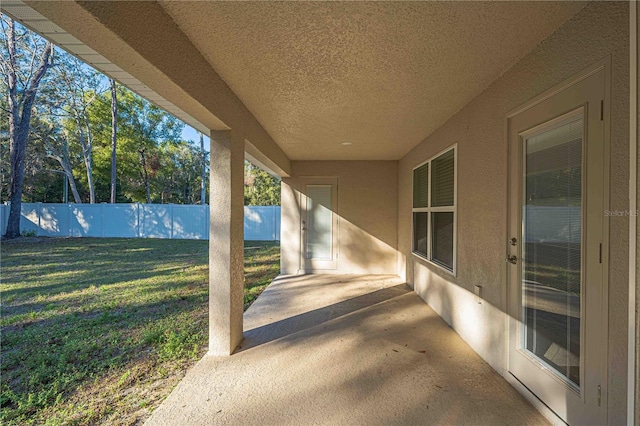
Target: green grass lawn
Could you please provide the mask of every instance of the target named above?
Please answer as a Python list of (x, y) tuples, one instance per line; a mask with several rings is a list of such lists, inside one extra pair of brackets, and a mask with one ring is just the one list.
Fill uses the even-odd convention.
[[(3, 425), (20, 424), (139, 424), (160, 404), (189, 368), (206, 352), (208, 307), (208, 241), (190, 240), (129, 239), (71, 239), (22, 238), (1, 243), (1, 314), (0, 421)], [(279, 244), (253, 241), (245, 244), (245, 310), (279, 272)]]

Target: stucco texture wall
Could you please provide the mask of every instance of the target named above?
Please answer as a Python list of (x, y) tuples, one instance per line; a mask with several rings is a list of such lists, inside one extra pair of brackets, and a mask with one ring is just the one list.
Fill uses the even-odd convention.
[(338, 177), (338, 197), (336, 213), (339, 217), (338, 232), (338, 269), (335, 273), (352, 274), (396, 274), (397, 268), (397, 161), (293, 161), (291, 178), (283, 178), (282, 190), (281, 249), (281, 268), (283, 273), (297, 273), (300, 269), (300, 177)]
[[(399, 161), (398, 240), (400, 272), (420, 295), (486, 360), (500, 372), (506, 367), (506, 328), (507, 286), (505, 261), (507, 238), (507, 148), (506, 119), (507, 113), (589, 66), (610, 55), (612, 64), (610, 121), (611, 125), (610, 143), (611, 161), (610, 209), (621, 210), (628, 208), (629, 153), (628, 145), (629, 113), (629, 5), (625, 2), (593, 3), (585, 7), (437, 130)], [(411, 238), (412, 168), (454, 143), (458, 143), (458, 218), (457, 277), (452, 276), (411, 255)], [(608, 381), (608, 420), (611, 425), (625, 423), (626, 381), (627, 377), (626, 354), (628, 259), (628, 222), (625, 217), (610, 219), (610, 231)], [(473, 303), (473, 285), (482, 285), (484, 304)]]

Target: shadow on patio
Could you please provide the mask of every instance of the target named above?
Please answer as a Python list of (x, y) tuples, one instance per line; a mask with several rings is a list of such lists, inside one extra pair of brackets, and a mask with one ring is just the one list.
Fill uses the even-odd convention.
[(359, 424), (363, 425), (394, 424), (546, 424), (545, 419), (514, 389), (473, 351), (446, 323), (397, 277), (379, 276), (306, 275), (278, 277), (245, 314), (245, 341), (232, 357), (205, 357), (193, 368), (148, 421), (148, 425), (207, 424), (271, 425), (276, 424)]

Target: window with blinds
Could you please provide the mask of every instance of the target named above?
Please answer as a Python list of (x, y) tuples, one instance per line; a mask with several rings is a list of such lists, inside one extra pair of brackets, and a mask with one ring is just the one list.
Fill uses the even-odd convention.
[(454, 151), (452, 150), (444, 154), (443, 154), (432, 161), (433, 167), (433, 172), (432, 199), (431, 206), (435, 207), (444, 206), (453, 206), (454, 202)]
[(417, 166), (413, 171), (413, 253), (432, 262), (449, 271), (455, 273), (456, 252), (456, 148), (455, 146)]
[(421, 208), (428, 207), (428, 189), (429, 167), (429, 163), (427, 163), (414, 170), (413, 174), (414, 178), (413, 208)]

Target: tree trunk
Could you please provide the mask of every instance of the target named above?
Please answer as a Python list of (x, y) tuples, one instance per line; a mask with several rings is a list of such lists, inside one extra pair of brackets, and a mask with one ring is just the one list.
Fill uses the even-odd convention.
[(21, 203), (22, 191), (22, 186), (24, 179), (24, 160), (28, 136), (28, 126), (21, 126), (15, 122), (17, 121), (10, 113), (10, 163), (11, 173), (10, 196), (10, 210), (5, 238), (16, 238), (20, 236)]
[(22, 99), (18, 99), (16, 48), (15, 23), (9, 17), (7, 32), (7, 46), (9, 57), (9, 66), (6, 70), (8, 87), (10, 154), (9, 152), (11, 172), (10, 199), (11, 204), (5, 238), (15, 238), (20, 236), (21, 203), (22, 189), (24, 178), (24, 158), (28, 139), (32, 109), (40, 82), (51, 65), (53, 46), (50, 42), (47, 42), (39, 60), (38, 64), (22, 94)]
[(92, 173), (92, 155), (90, 150), (85, 159), (85, 163), (87, 170), (87, 176), (90, 195), (90, 203), (93, 204), (96, 202), (95, 197), (95, 191)]
[(77, 189), (76, 183), (71, 170), (66, 171), (65, 169), (65, 173), (68, 179), (68, 182), (71, 188), (75, 203), (79, 204), (82, 203), (79, 193)]
[[(76, 123), (78, 127), (78, 135), (82, 148), (83, 159), (84, 161), (87, 173), (87, 184), (89, 188), (90, 202), (92, 204), (96, 203), (95, 196), (95, 190), (92, 172), (92, 137), (88, 121), (86, 117), (86, 111), (84, 114), (84, 119), (80, 117), (80, 113), (76, 111)], [(82, 129), (84, 127), (84, 132)]]
[(206, 204), (206, 154), (204, 148), (203, 133), (199, 132), (200, 143), (201, 153), (202, 168), (201, 173), (201, 190), (200, 199), (201, 205)]
[(112, 78), (110, 82), (112, 102), (111, 106), (112, 122), (111, 151), (111, 182), (110, 203), (116, 203), (116, 154), (117, 132), (117, 90), (116, 81)]
[(78, 204), (82, 203), (76, 184), (72, 171), (68, 164), (64, 164), (59, 161), (68, 180), (69, 185), (71, 188), (72, 194), (74, 198), (74, 202)]
[(71, 164), (69, 159), (68, 140), (65, 136), (65, 140), (61, 152), (53, 153), (54, 149), (50, 143), (45, 142), (48, 148), (52, 153), (48, 154), (48, 158), (49, 157), (56, 160), (60, 165), (69, 182), (69, 185), (71, 188), (75, 203), (82, 203), (76, 184), (75, 179), (73, 175)]

